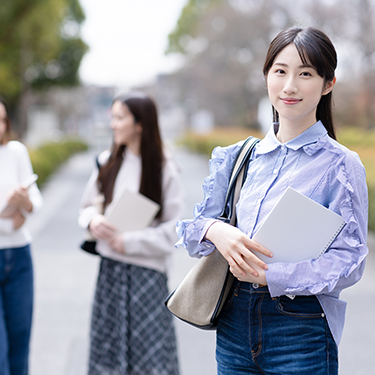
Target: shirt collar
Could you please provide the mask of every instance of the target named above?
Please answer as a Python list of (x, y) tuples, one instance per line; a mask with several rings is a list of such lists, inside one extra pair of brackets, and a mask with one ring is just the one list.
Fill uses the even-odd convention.
[(327, 131), (321, 121), (318, 121), (298, 136), (295, 138), (283, 144), (277, 139), (275, 134), (278, 128), (278, 123), (274, 123), (273, 125), (265, 137), (259, 144), (257, 151), (257, 153), (264, 154), (271, 152), (283, 145), (287, 147), (296, 151), (302, 147), (306, 153), (310, 155), (314, 154), (316, 152), (322, 148), (325, 142), (325, 136), (327, 135)]

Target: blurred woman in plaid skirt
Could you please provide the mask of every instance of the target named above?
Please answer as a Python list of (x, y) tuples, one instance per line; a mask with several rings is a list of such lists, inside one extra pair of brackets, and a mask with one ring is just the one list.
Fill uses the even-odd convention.
[[(175, 240), (175, 223), (182, 212), (182, 193), (177, 169), (173, 161), (164, 152), (159, 131), (156, 107), (153, 101), (146, 95), (139, 93), (132, 93), (119, 97), (113, 101), (111, 127), (114, 134), (113, 148), (102, 153), (98, 156), (99, 168), (95, 168), (84, 193), (79, 221), (82, 228), (88, 228), (97, 240), (96, 249), (102, 257), (92, 313), (89, 375), (179, 375), (175, 334), (171, 315), (162, 302), (168, 296), (167, 281), (167, 273), (169, 261)], [(109, 223), (105, 215), (125, 189), (142, 194), (160, 205), (160, 209), (150, 226), (142, 230), (118, 234), (115, 226)], [(99, 212), (94, 202), (98, 195), (104, 196), (104, 216)], [(134, 212), (124, 212), (124, 216), (132, 216)]]

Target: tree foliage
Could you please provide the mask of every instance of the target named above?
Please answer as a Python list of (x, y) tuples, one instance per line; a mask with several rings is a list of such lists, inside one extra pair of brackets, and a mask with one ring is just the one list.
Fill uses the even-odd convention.
[(87, 50), (87, 46), (79, 36), (80, 25), (85, 17), (78, 0), (1, 0), (0, 5), (0, 81), (1, 93), (13, 107), (17, 103), (24, 92), (30, 88), (44, 88), (56, 85), (74, 85), (79, 83), (78, 70), (81, 60)]
[(167, 53), (181, 53), (186, 54), (187, 52), (183, 40), (183, 38), (187, 36), (194, 37), (198, 36), (198, 25), (203, 19), (208, 10), (207, 9), (213, 3), (218, 4), (222, 3), (222, 0), (214, 0), (210, 5), (210, 1), (204, 0), (189, 0), (185, 7), (183, 8), (182, 13), (178, 21), (175, 29), (169, 36), (169, 44), (167, 49)]
[(374, 126), (375, 120), (375, 41), (375, 3), (371, 0), (359, 0), (355, 2), (348, 0), (307, 0), (301, 1), (277, 0), (189, 0), (182, 12), (175, 29), (169, 36), (169, 43), (166, 53), (179, 53), (185, 56), (185, 66), (172, 77), (179, 90), (181, 102), (187, 103), (187, 110), (208, 109), (214, 113), (217, 125), (256, 125), (258, 104), (262, 97), (266, 96), (265, 83), (262, 73), (262, 67), (269, 42), (281, 29), (295, 25), (318, 27), (327, 33), (333, 41), (337, 49), (339, 57), (338, 82), (335, 93), (342, 105), (337, 117), (344, 123), (355, 121), (366, 127)]

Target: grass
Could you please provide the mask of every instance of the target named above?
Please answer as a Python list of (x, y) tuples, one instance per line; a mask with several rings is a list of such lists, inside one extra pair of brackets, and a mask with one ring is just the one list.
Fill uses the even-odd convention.
[(243, 128), (217, 128), (211, 132), (207, 134), (199, 134), (192, 132), (187, 132), (185, 136), (181, 139), (180, 139), (179, 143), (188, 147), (192, 151), (210, 156), (213, 150), (216, 146), (220, 146), (224, 147), (237, 142), (241, 140), (245, 139), (251, 135), (259, 138), (263, 138), (263, 134), (261, 132), (247, 129)]
[(57, 168), (74, 154), (88, 149), (87, 144), (78, 139), (67, 139), (62, 141), (43, 144), (38, 148), (33, 150), (29, 150), (30, 157), (33, 167), (35, 173), (39, 176), (38, 180), (38, 184), (40, 187)]
[(367, 131), (355, 128), (347, 128), (338, 132), (338, 140), (352, 150), (358, 153), (366, 170), (367, 181), (369, 197), (369, 230), (375, 233), (375, 130)]

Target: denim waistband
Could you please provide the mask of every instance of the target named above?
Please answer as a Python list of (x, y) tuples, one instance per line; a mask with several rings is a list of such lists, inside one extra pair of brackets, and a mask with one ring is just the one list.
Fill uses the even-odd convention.
[(235, 289), (239, 289), (246, 290), (252, 292), (269, 292), (268, 287), (267, 285), (263, 285), (258, 283), (242, 282), (243, 281), (236, 280), (234, 285)]

